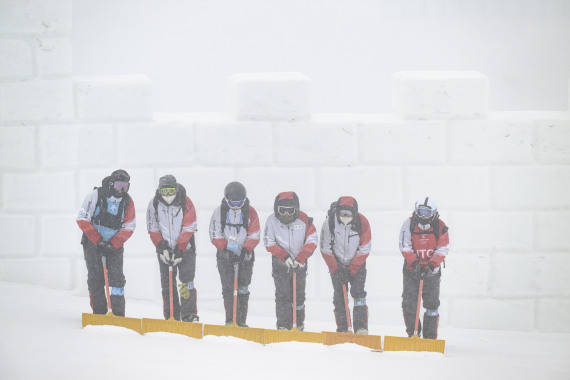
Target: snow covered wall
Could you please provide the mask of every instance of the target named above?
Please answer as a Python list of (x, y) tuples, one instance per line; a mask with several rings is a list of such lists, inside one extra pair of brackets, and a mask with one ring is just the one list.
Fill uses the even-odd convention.
[[(71, 1), (47, 0), (3, 1), (0, 16), (0, 280), (34, 284), (86, 293), (86, 276), (75, 216), (84, 197), (104, 176), (120, 166), (131, 174), (131, 193), (137, 208), (137, 229), (125, 248), (126, 297), (160, 300), (158, 266), (145, 224), (145, 211), (161, 175), (172, 172), (186, 187), (199, 213), (197, 283), (200, 303), (222, 308), (221, 302), (208, 302), (222, 297), (213, 248), (206, 233), (212, 211), (220, 202), (225, 184), (236, 179), (243, 182), (262, 223), (272, 211), (274, 197), (278, 191), (295, 190), (300, 196), (301, 208), (314, 218), (319, 231), (330, 202), (347, 193), (356, 197), (372, 228), (372, 254), (369, 259), (367, 288), (371, 323), (401, 325), (401, 270), (403, 261), (398, 250), (398, 229), (411, 212), (415, 198), (429, 194), (439, 205), (441, 218), (450, 226), (451, 250), (442, 279), (442, 326), (543, 331), (570, 331), (569, 240), (564, 238), (570, 228), (570, 114), (566, 112), (490, 112), (488, 108), (489, 84), (485, 76), (476, 72), (400, 72), (393, 75), (394, 114), (311, 114), (309, 77), (297, 73), (241, 74), (229, 79), (227, 113), (179, 115), (154, 114), (151, 102), (152, 82), (143, 75), (73, 78), (69, 34), (71, 27)], [(308, 318), (332, 319), (332, 289), (326, 267), (317, 251), (309, 263)], [(250, 312), (274, 315), (270, 255), (261, 246), (256, 251)]]

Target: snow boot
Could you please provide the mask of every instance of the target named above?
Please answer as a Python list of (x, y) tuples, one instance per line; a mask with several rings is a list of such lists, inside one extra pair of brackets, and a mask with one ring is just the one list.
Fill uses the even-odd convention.
[(368, 330), (368, 310), (367, 305), (362, 305), (364, 306), (355, 306), (353, 309), (353, 328), (355, 332), (361, 330)]
[(434, 316), (432, 315), (427, 315), (427, 313), (424, 314), (423, 323), (423, 338), (428, 339), (437, 339), (437, 333), (438, 327), (439, 315)]
[(233, 297), (224, 297), (224, 301), (225, 315), (226, 315), (225, 320), (225, 324), (228, 325), (232, 325), (233, 323)]
[(335, 318), (337, 326), (337, 332), (347, 332), (348, 328), (348, 325), (346, 317), (346, 312), (344, 308), (340, 309), (335, 308), (334, 310)]
[(238, 301), (236, 313), (237, 325), (243, 327), (247, 327), (246, 322), (248, 310), (248, 306), (249, 294), (239, 294), (238, 296), (237, 303)]
[(304, 329), (305, 312), (305, 308), (303, 304), (302, 307), (302, 308), (296, 310), (296, 319), (297, 329), (301, 331), (305, 330)]
[(180, 314), (181, 320), (186, 321), (190, 321), (194, 315), (197, 319), (197, 308), (196, 304), (197, 300), (197, 294), (196, 289), (189, 289), (189, 293), (184, 295), (188, 296), (186, 299), (181, 291), (181, 299)]
[[(410, 338), (413, 334), (414, 336), (415, 318), (415, 314), (403, 313), (405, 314), (403, 314), (406, 327), (406, 331), (408, 335)], [(418, 333), (417, 331), (418, 336), (422, 336), (419, 334), (421, 334), (422, 326), (421, 321), (418, 321)]]
[(110, 297), (111, 301), (112, 311), (114, 315), (124, 317), (125, 315), (125, 299), (124, 295), (111, 295)]
[(94, 314), (106, 314), (108, 310), (107, 306), (107, 302), (104, 288), (102, 287), (94, 292), (90, 292), (90, 303)]

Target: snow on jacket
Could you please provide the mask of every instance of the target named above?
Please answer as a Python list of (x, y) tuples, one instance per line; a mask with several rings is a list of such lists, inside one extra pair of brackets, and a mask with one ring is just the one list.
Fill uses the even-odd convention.
[(443, 221), (439, 218), (439, 235), (437, 240), (431, 225), (426, 225), (416, 224), (412, 235), (410, 230), (412, 219), (411, 217), (404, 221), (400, 232), (399, 245), (402, 255), (411, 252), (415, 253), (420, 260), (420, 265), (423, 267), (430, 263), (437, 267), (445, 258), (449, 251), (449, 239), (448, 228)]
[(252, 252), (258, 244), (260, 239), (260, 226), (257, 212), (252, 206), (248, 206), (249, 208), (248, 226), (247, 231), (243, 226), (243, 218), (241, 209), (233, 209), (229, 208), (226, 215), (226, 222), (222, 233), (221, 212), (221, 206), (218, 206), (213, 213), (210, 221), (209, 234), (212, 244), (220, 251), (226, 249), (229, 239), (237, 241), (237, 252), (240, 252), (243, 247)]
[(354, 231), (351, 224), (345, 225), (341, 223), (335, 217), (334, 228), (334, 237), (329, 228), (329, 217), (326, 218), (321, 230), (321, 239), (320, 243), (321, 253), (330, 270), (330, 273), (334, 273), (338, 268), (338, 262), (349, 267), (350, 271), (354, 276), (363, 265), (370, 253), (371, 247), (371, 232), (370, 225), (366, 217), (359, 213), (361, 228), (361, 233)]
[(147, 224), (147, 229), (151, 239), (155, 246), (163, 240), (167, 242), (171, 249), (178, 247), (179, 250), (184, 251), (190, 248), (190, 240), (192, 236), (197, 230), (196, 210), (192, 202), (189, 197), (185, 197), (185, 207), (183, 208), (181, 204), (174, 204), (168, 205), (160, 199), (157, 201), (157, 211), (154, 206), (154, 197), (149, 203), (146, 216)]
[[(122, 223), (121, 227), (117, 230), (98, 225), (92, 223), (93, 218), (98, 215), (101, 211), (98, 204), (99, 198), (99, 192), (95, 188), (91, 193), (87, 195), (83, 202), (76, 221), (80, 228), (91, 242), (96, 245), (101, 240), (109, 241), (115, 249), (119, 248), (128, 240), (135, 230), (136, 224), (134, 202), (129, 195), (128, 202), (121, 217)], [(107, 211), (116, 215), (120, 203), (122, 199), (111, 196), (107, 198)]]
[(284, 224), (278, 220), (275, 214), (271, 214), (266, 221), (264, 233), (264, 243), (266, 248), (271, 254), (284, 261), (289, 255), (303, 265), (312, 254), (317, 247), (318, 239), (316, 229), (305, 213), (299, 210), (299, 215), (297, 219), (289, 224)]

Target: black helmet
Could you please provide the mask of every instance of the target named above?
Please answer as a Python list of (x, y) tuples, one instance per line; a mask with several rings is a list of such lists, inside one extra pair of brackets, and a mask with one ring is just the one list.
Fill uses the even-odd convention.
[(298, 218), (299, 212), (299, 199), (296, 193), (291, 191), (292, 192), (282, 192), (277, 195), (274, 202), (274, 213), (278, 220), (284, 224), (288, 224), (292, 222)]
[(116, 169), (118, 170), (113, 171), (110, 176), (105, 179), (109, 178), (107, 184), (108, 188), (108, 194), (118, 197), (122, 197), (126, 193), (128, 192), (130, 185), (129, 180), (130, 182), (130, 176), (125, 170), (121, 169)]
[(245, 204), (246, 196), (246, 190), (243, 184), (239, 182), (235, 181), (227, 184), (224, 190), (224, 199), (230, 208), (236, 209), (241, 208)]

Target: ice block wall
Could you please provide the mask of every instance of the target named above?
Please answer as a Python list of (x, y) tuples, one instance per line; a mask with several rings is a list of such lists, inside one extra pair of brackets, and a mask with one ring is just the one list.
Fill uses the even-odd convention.
[[(489, 83), (483, 74), (476, 72), (398, 72), (393, 77), (394, 114), (317, 114), (310, 112), (310, 79), (299, 73), (240, 74), (229, 78), (227, 111), (214, 114), (168, 115), (153, 113), (151, 81), (143, 75), (73, 78), (71, 66), (71, 0), (4, 1), (0, 19), (0, 280), (86, 292), (86, 272), (75, 218), (84, 196), (116, 167), (126, 169), (131, 175), (131, 192), (137, 210), (137, 229), (125, 247), (126, 297), (160, 300), (157, 258), (146, 231), (145, 212), (161, 175), (172, 172), (186, 188), (198, 210), (198, 258), (196, 282), (201, 300), (219, 299), (221, 294), (214, 249), (207, 238), (210, 215), (221, 200), (225, 183), (237, 179), (245, 184), (252, 204), (259, 211), (263, 228), (277, 192), (293, 190), (299, 194), (302, 209), (313, 217), (320, 232), (329, 204), (341, 195), (353, 195), (372, 225), (372, 253), (368, 261), (367, 290), (371, 324), (401, 324), (401, 272), (403, 260), (398, 250), (398, 232), (417, 198), (429, 195), (438, 203), (441, 217), (450, 227), (451, 250), (443, 270), (441, 321), (444, 326), (519, 330), (570, 331), (570, 287), (567, 282), (570, 265), (570, 191), (570, 112), (492, 112), (488, 109)], [(317, 251), (309, 261), (308, 302), (327, 306), (313, 309), (312, 318), (330, 319), (332, 289), (326, 266)], [(261, 245), (257, 249), (252, 287), (252, 311), (273, 313), (270, 256)], [(267, 311), (253, 305), (267, 303)]]

